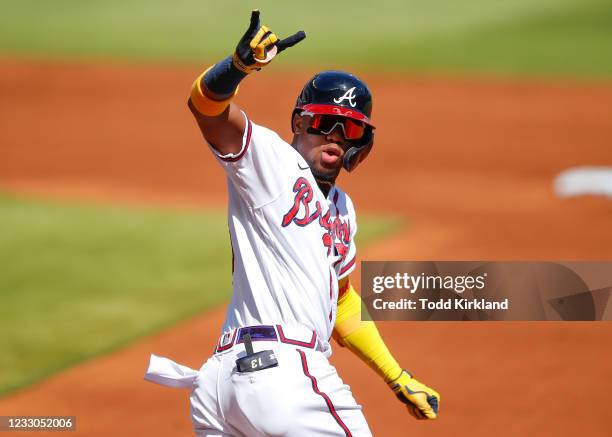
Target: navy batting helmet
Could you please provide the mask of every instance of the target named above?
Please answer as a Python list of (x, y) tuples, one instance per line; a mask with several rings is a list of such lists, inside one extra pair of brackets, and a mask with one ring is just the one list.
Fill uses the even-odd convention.
[(347, 141), (350, 146), (343, 157), (343, 167), (348, 171), (355, 169), (360, 162), (364, 160), (369, 153), (373, 145), (374, 133), (374, 127), (370, 120), (372, 108), (372, 96), (366, 84), (354, 75), (340, 71), (324, 71), (317, 74), (307, 82), (297, 99), (292, 116), (292, 130), (293, 128), (293, 117), (296, 113), (301, 114), (316, 114), (340, 116), (349, 118), (361, 123), (365, 126), (364, 134), (361, 138)]

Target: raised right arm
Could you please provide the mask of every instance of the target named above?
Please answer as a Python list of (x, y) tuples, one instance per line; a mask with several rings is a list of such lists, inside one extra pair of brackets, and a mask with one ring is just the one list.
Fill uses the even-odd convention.
[(242, 139), (246, 123), (239, 107), (231, 101), (238, 91), (238, 86), (241, 80), (251, 73), (260, 69), (271, 61), (276, 54), (302, 40), (305, 36), (303, 30), (283, 40), (278, 40), (277, 36), (266, 27), (260, 25), (258, 10), (253, 10), (251, 16), (250, 25), (238, 44), (233, 55), (214, 65), (197, 78), (193, 85), (188, 105), (195, 118), (204, 137), (221, 155), (234, 154), (239, 152), (242, 146)]
[[(231, 98), (236, 94), (232, 92), (231, 96), (221, 96), (210, 91), (204, 80), (204, 75), (200, 75), (194, 84), (188, 105), (206, 141), (210, 144), (222, 155), (239, 152), (242, 145), (242, 137), (245, 127), (245, 121), (240, 109), (235, 103), (231, 103)], [(220, 65), (216, 64), (213, 69)]]

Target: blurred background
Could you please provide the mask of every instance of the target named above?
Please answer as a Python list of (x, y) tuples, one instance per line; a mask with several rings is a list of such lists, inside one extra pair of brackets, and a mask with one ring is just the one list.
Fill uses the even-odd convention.
[[(340, 185), (352, 196), (358, 210), (361, 260), (611, 260), (612, 251), (612, 3), (608, 0), (445, 0), (280, 2), (276, 1), (136, 0), (0, 0), (0, 263), (0, 414), (77, 414), (82, 435), (181, 434), (190, 432), (185, 393), (168, 392), (141, 382), (149, 352), (165, 353), (198, 368), (217, 337), (231, 286), (230, 249), (226, 223), (225, 182), (185, 105), (192, 81), (206, 67), (231, 53), (247, 26), (251, 9), (260, 8), (262, 21), (282, 37), (305, 29), (307, 40), (278, 57), (270, 67), (246, 79), (236, 100), (255, 122), (271, 128), (290, 141), (289, 119), (295, 99), (306, 80), (321, 69), (346, 69), (365, 79), (374, 94), (373, 120), (377, 127), (375, 150), (354, 174), (341, 176)], [(460, 429), (471, 434), (534, 435), (607, 434), (611, 425), (604, 398), (612, 380), (607, 349), (612, 333), (608, 323), (471, 324), (382, 322), (384, 338), (403, 363), (442, 393), (448, 413), (430, 427), (413, 424), (383, 387), (368, 385), (369, 370), (336, 347), (334, 361), (361, 403), (376, 435), (447, 435)], [(577, 371), (586, 374), (578, 385), (570, 381)], [(578, 417), (592, 417), (586, 425)]]
[(226, 56), (236, 44), (235, 38), (245, 32), (251, 8), (260, 8), (263, 21), (274, 23), (275, 32), (281, 35), (291, 34), (299, 28), (308, 31), (308, 43), (301, 46), (299, 53), (279, 59), (277, 64), (296, 66), (313, 63), (372, 71), (416, 71), (490, 73), (505, 75), (525, 74), (558, 75), (607, 78), (612, 72), (610, 57), (610, 2), (605, 0), (509, 0), (503, 1), (465, 0), (460, 1), (442, 0), (384, 0), (379, 2), (314, 0), (301, 5), (268, 0), (211, 2), (203, 0), (179, 0), (172, 2), (135, 0), (115, 1), (91, 0), (58, 0), (52, 3), (39, 0), (4, 1), (0, 46), (4, 54), (19, 58), (36, 56), (48, 59), (125, 60), (131, 63), (156, 61), (189, 64), (213, 60)]

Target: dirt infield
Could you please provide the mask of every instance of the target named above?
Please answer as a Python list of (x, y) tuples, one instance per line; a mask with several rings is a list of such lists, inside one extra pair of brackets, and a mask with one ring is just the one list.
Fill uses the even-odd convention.
[[(373, 91), (377, 140), (373, 153), (356, 173), (339, 181), (352, 196), (359, 211), (381, 211), (407, 217), (409, 228), (362, 251), (361, 259), (556, 259), (561, 260), (610, 259), (612, 254), (612, 201), (602, 198), (557, 199), (552, 190), (552, 178), (560, 171), (575, 165), (612, 165), (612, 85), (603, 85), (365, 76)], [(112, 67), (1, 62), (0, 67), (0, 190), (37, 195), (180, 205), (224, 204), (225, 192), (223, 174), (204, 147), (184, 102), (197, 68)], [(442, 393), (442, 416), (434, 423), (413, 422), (383, 384), (372, 382), (372, 372), (336, 346), (333, 359), (363, 407), (376, 436), (502, 435), (605, 436), (612, 427), (606, 395), (612, 387), (611, 355), (612, 327), (609, 323), (387, 323), (380, 323), (385, 339), (400, 361)], [(186, 392), (158, 387), (141, 381), (149, 352), (154, 352), (197, 367), (211, 350), (223, 316), (222, 307), (120, 351), (76, 367), (28, 389), (0, 399), (0, 414), (77, 414), (79, 436), (127, 435), (168, 436), (191, 435)], [(289, 136), (289, 115), (296, 93), (311, 72), (290, 75), (270, 72), (248, 79), (238, 100), (253, 120)]]

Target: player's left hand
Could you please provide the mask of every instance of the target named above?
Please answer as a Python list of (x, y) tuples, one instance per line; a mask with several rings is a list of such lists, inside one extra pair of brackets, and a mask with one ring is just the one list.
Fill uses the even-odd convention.
[(286, 38), (281, 40), (266, 26), (261, 26), (259, 17), (260, 13), (259, 10), (253, 10), (251, 16), (249, 27), (237, 45), (233, 58), (234, 65), (243, 72), (248, 74), (259, 70), (266, 65), (279, 53), (303, 40), (306, 36), (303, 31), (299, 31), (292, 35)]
[(434, 419), (437, 417), (440, 403), (440, 397), (439, 393), (423, 384), (414, 378), (408, 372), (404, 370), (399, 377), (389, 383), (389, 387), (394, 391), (397, 397), (401, 402), (405, 403), (410, 414), (419, 420)]

